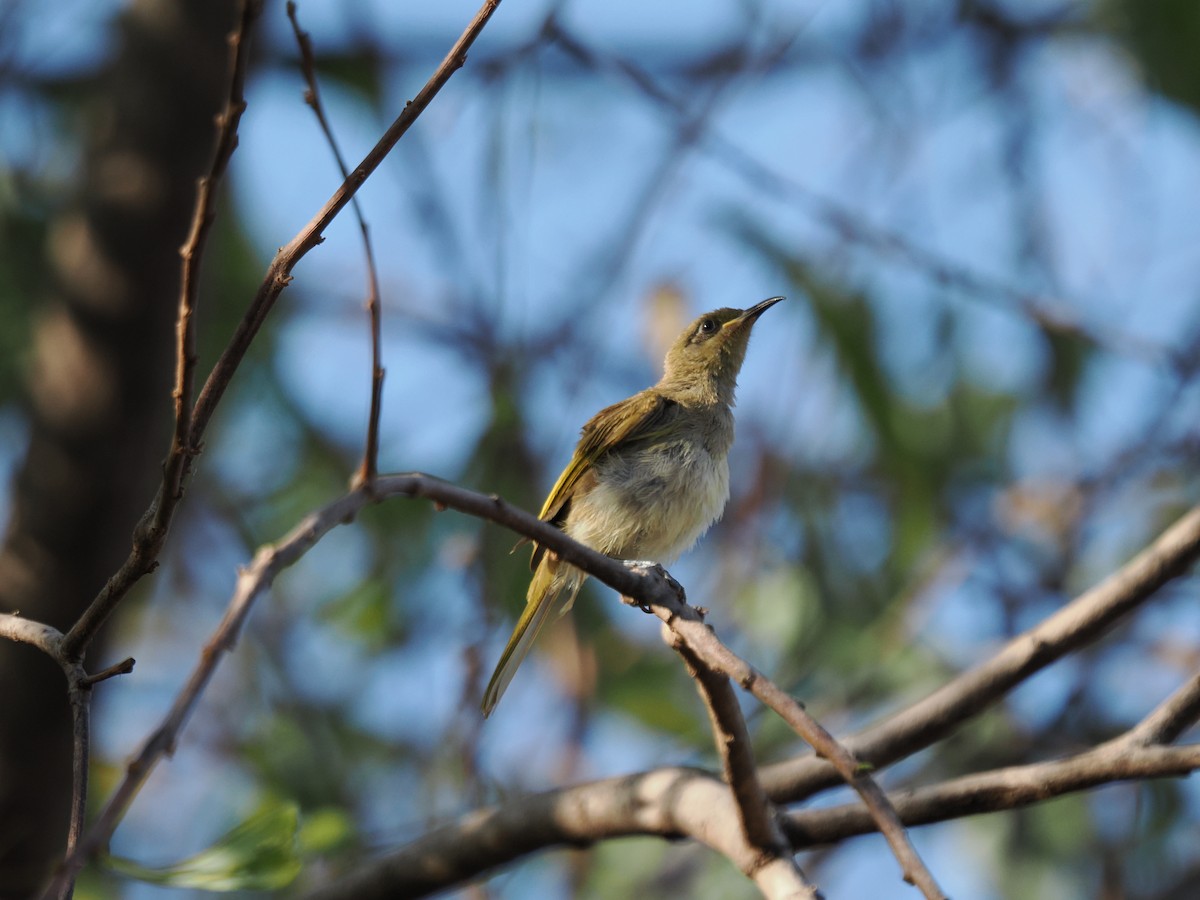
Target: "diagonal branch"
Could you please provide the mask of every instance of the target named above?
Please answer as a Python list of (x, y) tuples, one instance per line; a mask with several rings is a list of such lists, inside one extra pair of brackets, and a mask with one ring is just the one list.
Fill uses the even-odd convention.
[[(660, 618), (675, 637), (704, 668), (736, 682), (783, 718), (820, 756), (830, 762), (844, 782), (858, 792), (876, 825), (887, 841), (901, 867), (905, 881), (918, 887), (927, 898), (945, 898), (944, 894), (912, 845), (898, 815), (885, 794), (862, 764), (792, 698), (765, 676), (735, 654), (718, 639), (713, 629), (704, 623), (701, 613), (674, 595), (669, 602), (651, 603), (648, 610)], [(637, 570), (651, 575), (654, 570), (647, 568)]]
[[(351, 202), (361, 235), (368, 276), (368, 294), (366, 304), (370, 326), (372, 358), (372, 387), (364, 456), (356, 478), (368, 482), (376, 478), (382, 391), (385, 374), (381, 360), (381, 303), (377, 268), (368, 226), (356, 195)], [(310, 35), (299, 26), (296, 2), (288, 0), (286, 9), (301, 56), (301, 69), (307, 85), (305, 100), (313, 111), (344, 179), (348, 179), (350, 173), (325, 112), (321, 101), (315, 61)]]
[[(1121, 568), (1040, 623), (1007, 643), (998, 653), (976, 667), (960, 675), (915, 704), (842, 742), (858, 759), (880, 768), (933, 744), (1002, 697), (1027, 678), (1076, 649), (1094, 641), (1112, 625), (1150, 598), (1159, 588), (1185, 573), (1200, 557), (1200, 507), (1195, 507), (1177, 520), (1152, 543)], [(821, 790), (838, 784), (841, 778), (829, 763), (811, 756), (767, 767), (762, 772), (763, 783), (775, 802), (802, 800)]]
[(739, 826), (746, 843), (757, 852), (757, 858), (751, 860), (753, 868), (742, 872), (758, 884), (766, 897), (774, 896), (775, 885), (790, 897), (810, 886), (795, 860), (776, 819), (776, 814), (759, 781), (748, 729), (729, 679), (726, 675), (713, 669), (674, 631), (664, 627), (664, 640), (681, 655), (690, 674), (695, 680), (706, 705), (725, 780), (731, 790), (736, 807)]
[[(199, 447), (210, 420), (254, 338), (284, 288), (291, 282), (293, 269), (303, 257), (323, 240), (323, 232), (343, 209), (450, 78), (465, 62), (467, 52), (498, 6), (501, 0), (487, 0), (418, 94), (405, 107), (377, 143), (309, 223), (291, 241), (277, 252), (249, 307), (207, 379), (193, 407), (190, 427), (184, 443), (186, 447)], [(132, 586), (155, 567), (178, 499), (162, 488), (135, 529), (133, 547), (129, 556), (70, 630), (64, 641), (64, 651), (73, 656), (79, 656)]]
[[(1021, 808), (1056, 797), (1104, 785), (1126, 781), (1188, 776), (1200, 768), (1200, 745), (1132, 747), (1120, 739), (1066, 759), (1004, 768), (953, 779), (939, 784), (892, 794), (892, 803), (906, 826), (913, 827), (980, 814)], [(795, 849), (831, 844), (877, 830), (868, 810), (859, 803), (822, 809), (798, 811), (785, 818), (784, 829)]]

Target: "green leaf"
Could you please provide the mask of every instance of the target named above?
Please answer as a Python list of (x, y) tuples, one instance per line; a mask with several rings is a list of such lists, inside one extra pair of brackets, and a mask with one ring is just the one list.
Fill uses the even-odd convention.
[(135, 879), (166, 886), (225, 892), (239, 890), (269, 890), (281, 888), (292, 882), (301, 868), (297, 841), (299, 810), (295, 803), (272, 803), (260, 809), (205, 850), (177, 863), (162, 867), (146, 867), (126, 858), (108, 856), (105, 862), (110, 869)]

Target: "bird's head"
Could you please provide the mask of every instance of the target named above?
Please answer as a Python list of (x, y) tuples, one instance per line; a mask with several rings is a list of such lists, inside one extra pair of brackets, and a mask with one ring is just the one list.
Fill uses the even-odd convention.
[(698, 396), (732, 405), (737, 377), (745, 357), (752, 326), (761, 314), (784, 298), (776, 296), (763, 301), (747, 309), (723, 308), (705, 314), (690, 324), (673, 344), (666, 357), (660, 388), (673, 393)]

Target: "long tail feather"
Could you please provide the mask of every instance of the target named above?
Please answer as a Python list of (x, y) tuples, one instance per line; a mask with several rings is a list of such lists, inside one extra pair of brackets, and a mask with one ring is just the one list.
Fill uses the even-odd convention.
[(486, 689), (481, 706), (485, 718), (491, 714), (513, 677), (517, 669), (528, 654), (538, 634), (553, 612), (560, 614), (570, 608), (583, 581), (582, 573), (570, 568), (553, 564), (550, 559), (544, 558), (531, 580), (525, 608), (503, 652)]

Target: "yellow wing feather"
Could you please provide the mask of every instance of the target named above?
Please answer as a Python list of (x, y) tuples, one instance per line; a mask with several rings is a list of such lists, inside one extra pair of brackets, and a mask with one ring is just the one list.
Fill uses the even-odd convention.
[[(552, 488), (539, 514), (539, 519), (560, 523), (565, 519), (574, 490), (596, 462), (605, 454), (637, 442), (653, 440), (664, 435), (675, 403), (652, 388), (601, 410), (583, 426), (580, 439), (571, 459)], [(535, 542), (531, 558), (530, 569), (535, 571), (544, 552), (543, 548)]]

